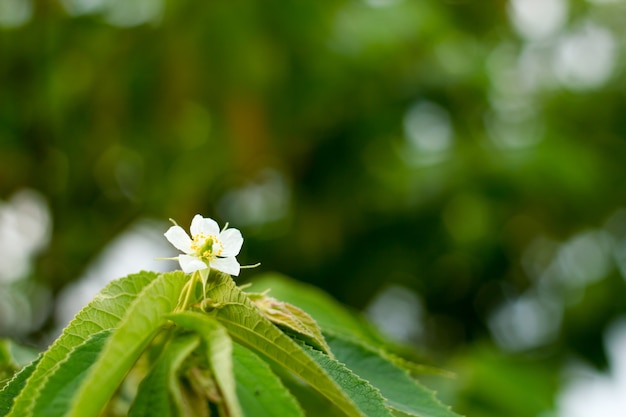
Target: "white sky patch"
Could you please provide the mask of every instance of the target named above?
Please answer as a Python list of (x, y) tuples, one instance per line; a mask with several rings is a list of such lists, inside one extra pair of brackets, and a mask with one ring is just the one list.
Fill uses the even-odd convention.
[[(540, 294), (560, 300), (564, 305), (578, 302), (584, 294), (585, 290), (588, 286), (605, 278), (615, 266), (613, 258), (614, 240), (607, 232), (601, 229), (597, 229), (578, 233), (568, 240), (559, 244), (555, 250), (552, 258), (543, 271), (534, 271), (539, 275), (536, 289)], [(526, 257), (525, 262), (531, 262), (531, 257)]]
[(545, 345), (556, 338), (561, 322), (562, 313), (560, 304), (555, 300), (544, 297), (540, 297), (531, 293), (527, 293), (511, 301), (506, 302), (499, 306), (488, 318), (488, 326), (499, 346), (508, 351), (521, 351)]
[(60, 328), (65, 327), (78, 311), (92, 299), (109, 281), (143, 270), (162, 272), (177, 269), (177, 265), (172, 261), (156, 260), (159, 258), (177, 256), (176, 250), (170, 246), (163, 234), (167, 230), (168, 224), (144, 219), (133, 224), (110, 243), (87, 269), (84, 275), (77, 281), (64, 289), (57, 300), (56, 321)]
[(592, 416), (613, 417), (623, 417), (626, 409), (626, 318), (621, 318), (610, 326), (605, 335), (605, 344), (610, 364), (610, 371), (606, 373), (601, 373), (581, 364), (572, 365), (567, 373), (567, 381), (557, 398), (557, 417), (588, 417)]
[(562, 36), (557, 43), (553, 67), (556, 76), (560, 83), (566, 87), (576, 90), (596, 88), (604, 84), (613, 73), (616, 62), (616, 41), (612, 33), (607, 28), (588, 22)]
[(9, 336), (25, 334), (40, 327), (50, 309), (51, 301), (50, 291), (45, 287), (25, 279), (32, 271), (34, 258), (49, 245), (52, 226), (51, 214), (44, 196), (34, 190), (24, 189), (14, 193), (7, 202), (0, 201), (0, 334)]
[(10, 283), (25, 277), (31, 270), (33, 257), (48, 245), (50, 238), (52, 223), (47, 203), (41, 194), (33, 190), (26, 189), (16, 192), (6, 203), (0, 201), (0, 255), (0, 283)]
[(584, 287), (605, 277), (613, 267), (612, 256), (612, 240), (606, 232), (602, 231), (587, 231), (577, 235), (562, 245), (556, 260), (560, 270), (560, 280), (568, 287)]
[(104, 6), (107, 0), (63, 0), (63, 4), (68, 13), (73, 16), (77, 16), (99, 12)]
[(402, 152), (403, 156), (408, 159), (407, 162), (412, 165), (428, 164), (438, 162), (446, 158), (453, 144), (454, 136), (454, 132), (449, 114), (446, 109), (432, 102), (424, 100), (420, 100), (413, 104), (404, 115), (403, 124), (406, 143), (406, 152)]
[(372, 301), (366, 309), (365, 314), (380, 331), (397, 341), (409, 343), (415, 343), (419, 338), (423, 331), (423, 308), (422, 303), (418, 295), (409, 289), (398, 285), (392, 285), (380, 292)]
[(241, 187), (227, 192), (219, 202), (218, 207), (221, 217), (239, 225), (258, 225), (279, 220), (287, 215), (289, 210), (291, 193), (284, 175), (275, 169), (268, 168), (262, 171), (255, 180)]
[(488, 318), (488, 325), (496, 342), (504, 349), (510, 351), (521, 351), (549, 344), (557, 335), (561, 325), (561, 318), (565, 306), (578, 301), (588, 286), (605, 278), (615, 267), (614, 256), (615, 238), (602, 228), (580, 232), (564, 242), (558, 242), (542, 237), (537, 238), (524, 252), (520, 260), (526, 274), (535, 282), (535, 286), (526, 293), (506, 301), (493, 311)]
[(105, 20), (112, 25), (123, 27), (130, 27), (148, 23), (158, 23), (162, 16), (164, 9), (164, 4), (163, 0), (63, 0), (63, 4), (70, 15), (75, 16), (90, 14), (101, 13)]
[(534, 41), (548, 38), (558, 33), (565, 23), (567, 18), (568, 10), (568, 3), (564, 0), (512, 0), (509, 5), (509, 16), (514, 27), (521, 36), (528, 40)]

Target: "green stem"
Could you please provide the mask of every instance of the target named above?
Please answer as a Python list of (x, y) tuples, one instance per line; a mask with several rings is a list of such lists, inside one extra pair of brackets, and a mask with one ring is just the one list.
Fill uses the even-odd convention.
[[(197, 279), (197, 271), (192, 274), (191, 278), (185, 284), (183, 288), (177, 305), (175, 311), (183, 311), (187, 309), (191, 295), (195, 282)], [(181, 301), (182, 298), (182, 303)]]

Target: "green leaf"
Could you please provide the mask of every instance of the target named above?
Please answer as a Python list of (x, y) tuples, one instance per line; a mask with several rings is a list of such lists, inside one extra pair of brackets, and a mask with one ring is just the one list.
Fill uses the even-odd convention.
[(185, 361), (199, 345), (201, 339), (197, 334), (170, 334), (170, 340), (162, 346), (157, 358), (149, 367), (148, 373), (139, 383), (135, 397), (128, 412), (128, 417), (156, 417), (179, 416), (199, 416), (204, 415), (192, 407), (189, 401), (181, 391), (185, 384), (179, 377), (179, 370)]
[(19, 368), (11, 354), (9, 346), (11, 340), (5, 339), (0, 339), (0, 388), (1, 390)]
[(137, 359), (153, 338), (165, 321), (165, 316), (173, 311), (177, 304), (182, 288), (189, 278), (183, 273), (178, 271), (160, 275), (144, 288), (124, 313), (123, 319), (108, 341), (77, 393), (68, 415), (72, 417), (82, 417), (97, 416), (123, 379), (126, 374)]
[(252, 352), (240, 345), (235, 343), (233, 352), (234, 372), (237, 385), (237, 394), (245, 416), (250, 417), (304, 417), (304, 413), (298, 403), (281, 381), (271, 370), (269, 365)]
[(305, 352), (302, 346), (290, 338), (264, 317), (260, 311), (234, 283), (231, 277), (224, 274), (218, 274), (206, 293), (208, 298), (215, 301), (213, 313), (235, 339), (272, 360), (300, 377), (350, 416), (367, 416), (339, 386), (335, 380), (315, 361)]
[(328, 335), (327, 340), (338, 361), (342, 362), (351, 370), (368, 381), (379, 390), (386, 399), (388, 406), (411, 416), (428, 417), (459, 417), (447, 407), (435, 398), (435, 394), (410, 377), (406, 371), (398, 367), (375, 350), (358, 343), (350, 341), (338, 336)]
[(311, 316), (299, 308), (293, 305), (268, 296), (264, 293), (246, 293), (250, 299), (270, 321), (295, 336), (307, 343), (331, 355), (330, 350), (318, 325)]
[(227, 409), (227, 415), (231, 417), (242, 417), (243, 415), (236, 393), (236, 385), (233, 372), (232, 355), (232, 342), (226, 330), (216, 319), (205, 314), (187, 311), (179, 313), (172, 314), (168, 317), (175, 323), (187, 329), (194, 330), (204, 339), (208, 361)]
[[(296, 281), (276, 273), (269, 273), (255, 277), (250, 288), (256, 291), (266, 291), (270, 289), (269, 294), (279, 299), (293, 304), (310, 314), (323, 331), (330, 333), (348, 336), (352, 339), (362, 340), (368, 344), (385, 346), (385, 349), (401, 354), (413, 355), (416, 351), (388, 342), (360, 313), (351, 310), (342, 305), (325, 292), (316, 287)], [(389, 354), (390, 358), (398, 365), (416, 374), (439, 375), (449, 377), (454, 376), (450, 372), (432, 367), (404, 360), (399, 356)]]
[(0, 339), (0, 365), (11, 364), (13, 363), (9, 350), (9, 346), (7, 345), (11, 342), (7, 339)]
[(2, 371), (3, 369), (12, 371), (11, 374), (30, 363), (38, 357), (39, 353), (35, 348), (19, 344), (12, 340), (8, 339), (0, 339), (0, 380), (2, 377)]
[(77, 389), (88, 373), (90, 367), (95, 361), (112, 332), (111, 330), (104, 330), (89, 337), (86, 341), (72, 349), (63, 362), (59, 363), (45, 383), (37, 400), (34, 406), (33, 415), (37, 416), (56, 417), (60, 417), (65, 414)]
[(359, 314), (348, 309), (319, 288), (296, 281), (277, 273), (269, 273), (255, 277), (250, 288), (258, 293), (270, 289), (269, 295), (278, 299), (292, 304), (307, 312), (323, 330), (341, 334), (348, 334), (355, 338), (361, 339), (376, 343), (384, 342), (373, 327)]
[(145, 417), (154, 416), (169, 417), (172, 415), (171, 411), (170, 400), (167, 389), (168, 364), (164, 359), (154, 364), (149, 373), (139, 384), (137, 394), (128, 413), (128, 417)]
[(198, 416), (202, 413), (193, 410), (192, 404), (184, 399), (183, 388), (180, 380), (178, 376), (179, 371), (186, 358), (196, 349), (200, 342), (199, 335), (183, 335), (175, 338), (167, 349), (170, 365), (168, 379), (168, 387), (172, 397), (174, 405), (178, 416), (194, 415)]
[[(184, 335), (176, 337), (166, 345), (146, 376), (139, 385), (136, 396), (128, 413), (128, 417), (166, 417), (174, 415), (183, 415), (182, 406), (177, 400), (177, 371), (183, 361), (199, 345), (199, 337), (195, 335)], [(178, 410), (178, 414), (172, 414), (172, 409)], [(174, 404), (171, 403), (174, 398)]]
[(86, 341), (89, 336), (103, 330), (115, 328), (119, 323), (130, 305), (142, 289), (156, 278), (157, 274), (150, 272), (141, 272), (109, 283), (89, 304), (78, 313), (74, 319), (64, 330), (62, 334), (44, 354), (26, 384), (16, 399), (9, 415), (11, 417), (25, 417), (32, 416), (32, 408), (46, 379), (50, 376), (51, 369), (58, 363), (63, 361), (74, 347)]
[(0, 417), (6, 416), (9, 412), (14, 404), (14, 400), (23, 389), (26, 384), (27, 380), (34, 372), (41, 358), (41, 356), (30, 364), (23, 368), (4, 386), (0, 392)]
[(330, 376), (341, 389), (347, 394), (363, 415), (377, 417), (392, 417), (391, 411), (385, 405), (385, 400), (378, 389), (374, 388), (369, 382), (355, 374), (343, 364), (336, 360), (321, 352), (304, 345), (306, 351)]
[(272, 370), (280, 377), (282, 382), (305, 411), (307, 416), (342, 417), (346, 417), (345, 413), (320, 393), (317, 390), (311, 389), (311, 387), (293, 374), (279, 367), (273, 367)]

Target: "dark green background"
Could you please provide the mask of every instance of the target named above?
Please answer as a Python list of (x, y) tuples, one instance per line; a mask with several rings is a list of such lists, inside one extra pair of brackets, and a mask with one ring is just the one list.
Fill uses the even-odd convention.
[[(439, 382), (457, 411), (472, 416), (530, 416), (553, 407), (562, 364), (575, 357), (602, 367), (607, 365), (602, 336), (606, 326), (626, 311), (624, 280), (618, 269), (624, 262), (625, 155), (624, 26), (617, 17), (626, 11), (623, 5), (571, 1), (562, 27), (552, 35), (532, 40), (520, 35), (513, 27), (507, 1), (389, 1), (379, 8), (360, 1), (228, 1), (165, 1), (160, 19), (126, 27), (116, 25), (114, 1), (102, 2), (104, 9), (72, 17), (61, 2), (36, 0), (31, 18), (15, 28), (0, 28), (0, 197), (6, 200), (19, 189), (30, 188), (43, 193), (52, 212), (53, 232), (49, 247), (38, 256), (30, 280), (46, 285), (55, 294), (81, 275), (88, 263), (118, 234), (139, 218), (174, 219), (186, 227), (196, 212), (241, 229), (246, 238), (241, 263), (262, 262), (261, 271), (276, 271), (318, 285), (346, 304), (363, 309), (381, 289), (393, 283), (415, 290), (424, 304), (424, 333), (414, 344), (435, 363), (459, 372), (457, 380)], [(556, 334), (536, 346), (499, 348), (487, 323), (493, 311), (526, 295), (551, 298), (547, 305), (555, 307)], [(585, 32), (588, 24), (612, 34), (614, 63), (610, 75), (594, 84), (563, 77), (554, 67), (564, 38)], [(439, 153), (411, 146), (404, 127), (410, 110), (421, 103), (448, 117), (453, 134), (451, 145)], [(287, 198), (275, 207), (270, 204), (256, 222), (237, 221), (237, 211), (220, 203), (230, 193), (272, 177), (282, 178)], [(574, 57), (595, 51), (593, 44), (574, 47)], [(16, 336), (37, 342), (43, 332)], [(605, 269), (579, 267), (605, 261)]]

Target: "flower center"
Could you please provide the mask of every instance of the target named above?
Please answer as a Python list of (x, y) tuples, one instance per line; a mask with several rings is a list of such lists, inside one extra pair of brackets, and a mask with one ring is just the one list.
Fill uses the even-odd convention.
[(218, 240), (216, 236), (212, 235), (206, 235), (199, 233), (193, 236), (191, 247), (198, 257), (207, 260), (215, 259), (216, 257), (220, 256), (223, 251), (223, 244)]

